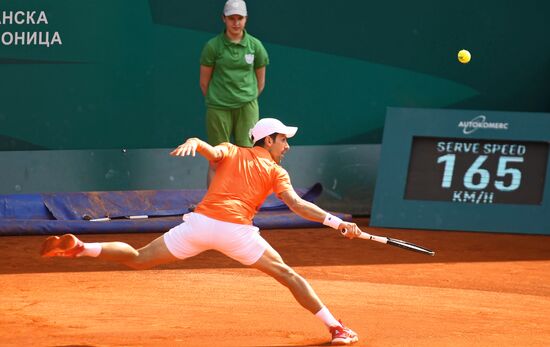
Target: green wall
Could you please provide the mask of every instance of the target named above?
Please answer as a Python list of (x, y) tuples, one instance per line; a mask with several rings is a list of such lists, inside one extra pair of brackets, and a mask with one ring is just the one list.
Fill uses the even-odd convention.
[[(395, 1), (249, 0), (249, 31), (264, 41), (272, 61), (267, 71), (267, 87), (260, 100), (261, 114), (277, 116), (305, 130), (294, 142), (301, 145), (379, 143), (386, 107), (468, 108), (498, 110), (549, 111), (548, 87), (550, 83), (550, 25), (544, 16), (550, 12), (550, 3), (543, 1), (476, 1), (446, 2), (431, 0), (416, 2)], [(17, 24), (2, 20), (0, 34), (22, 32), (57, 32), (62, 42), (48, 47), (38, 44), (0, 44), (0, 150), (57, 149), (164, 148), (173, 146), (186, 137), (194, 135), (204, 136), (204, 104), (198, 85), (198, 60), (203, 43), (222, 29), (220, 14), (224, 1), (134, 0), (105, 0), (85, 1), (63, 0), (2, 0), (0, 14), (21, 11), (45, 12), (48, 24)], [(456, 61), (456, 51), (468, 48), (473, 54), (473, 62), (464, 66)]]

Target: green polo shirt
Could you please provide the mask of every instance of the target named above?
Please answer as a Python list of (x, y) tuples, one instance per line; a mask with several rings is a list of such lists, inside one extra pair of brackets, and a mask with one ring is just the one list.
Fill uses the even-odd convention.
[(245, 31), (242, 40), (238, 43), (231, 42), (223, 32), (217, 36), (208, 41), (203, 49), (200, 60), (200, 65), (214, 67), (206, 97), (206, 105), (219, 108), (238, 108), (258, 97), (257, 81), (255, 73), (256, 69), (266, 66), (269, 62), (268, 54), (261, 42), (256, 38), (249, 34)]

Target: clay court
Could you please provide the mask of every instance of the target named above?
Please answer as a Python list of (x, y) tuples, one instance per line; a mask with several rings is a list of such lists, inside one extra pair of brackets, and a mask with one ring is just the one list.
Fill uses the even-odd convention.
[[(360, 334), (359, 346), (548, 346), (550, 339), (550, 280), (550, 243), (547, 236), (384, 229), (367, 229), (368, 220), (361, 218), (357, 222), (368, 232), (404, 239), (437, 250), (436, 257), (430, 257), (365, 240), (347, 240), (329, 228), (272, 230), (262, 231), (263, 235), (297, 271), (306, 277), (332, 312)], [(0, 265), (0, 276), (3, 294), (0, 298), (0, 346), (327, 346), (330, 336), (319, 321), (296, 303), (286, 288), (256, 270), (247, 269), (216, 252), (208, 252), (191, 259), (157, 269), (138, 272), (114, 265), (88, 259), (41, 259), (37, 254), (44, 236), (1, 237), (0, 249), (3, 259)], [(136, 246), (144, 245), (159, 234), (82, 235), (84, 241), (124, 241)]]

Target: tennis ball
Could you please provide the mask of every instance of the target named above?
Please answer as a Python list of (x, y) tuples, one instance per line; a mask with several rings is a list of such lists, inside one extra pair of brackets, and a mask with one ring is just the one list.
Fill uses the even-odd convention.
[(467, 64), (471, 59), (471, 55), (469, 51), (464, 49), (463, 49), (458, 52), (458, 60), (460, 63)]

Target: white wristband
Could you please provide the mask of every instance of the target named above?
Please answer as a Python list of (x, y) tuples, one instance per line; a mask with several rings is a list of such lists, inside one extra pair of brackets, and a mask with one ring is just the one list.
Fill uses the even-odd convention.
[(324, 221), (323, 222), (324, 225), (331, 227), (335, 229), (338, 229), (343, 220), (335, 216), (328, 213), (327, 214)]

